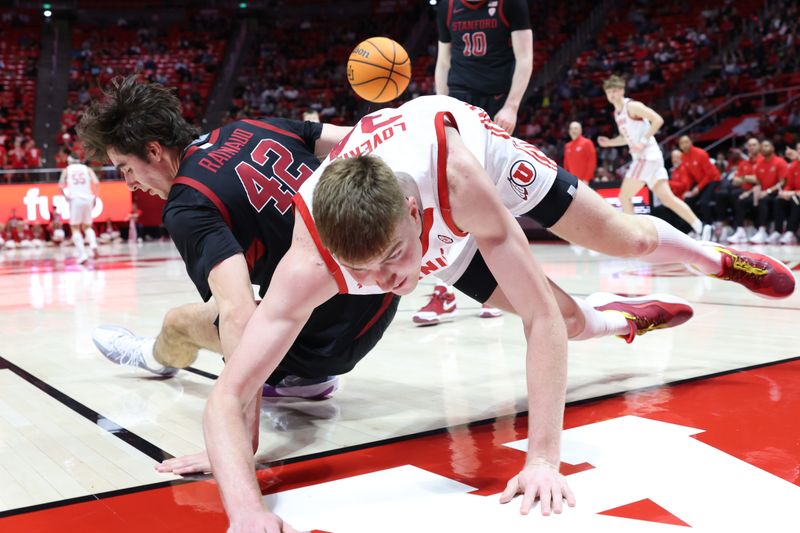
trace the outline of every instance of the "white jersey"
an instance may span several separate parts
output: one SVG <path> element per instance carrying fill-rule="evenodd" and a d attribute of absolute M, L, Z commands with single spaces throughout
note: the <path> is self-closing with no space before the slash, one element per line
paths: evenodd
<path fill-rule="evenodd" d="M 309 179 L 304 182 L 294 199 L 297 214 L 303 218 L 339 287 L 340 293 L 372 294 L 384 292 L 378 285 L 359 285 L 321 244 L 314 225 L 312 208 L 314 190 L 323 171 L 332 160 L 369 154 L 379 157 L 397 174 L 403 173 L 414 179 L 420 193 L 423 228 L 421 238 L 423 252 L 420 278 L 434 273 L 446 282 L 454 282 L 463 274 L 476 249 L 474 240 L 456 226 L 451 215 L 446 174 L 447 156 L 445 125 L 456 127 L 465 144 L 493 180 L 502 201 L 514 216 L 526 213 L 538 204 L 551 188 L 557 172 L 557 165 L 532 145 L 510 136 L 492 121 L 483 110 L 446 96 L 423 96 L 394 109 L 386 108 L 365 116 L 342 141 Z"/>
<path fill-rule="evenodd" d="M 68 165 L 66 169 L 66 181 L 65 186 L 71 199 L 79 199 L 90 200 L 94 199 L 94 195 L 92 191 L 92 174 L 90 170 L 86 165 L 78 163 Z"/>
<path fill-rule="evenodd" d="M 633 144 L 640 143 L 642 139 L 649 129 L 651 125 L 650 121 L 644 118 L 632 118 L 629 113 L 628 106 L 631 101 L 629 98 L 624 98 L 622 107 L 620 111 L 614 114 L 617 125 L 620 133 L 625 139 L 629 147 Z M 663 155 L 654 137 L 651 137 L 647 143 L 644 150 L 638 154 L 632 154 L 633 160 L 663 160 Z"/>

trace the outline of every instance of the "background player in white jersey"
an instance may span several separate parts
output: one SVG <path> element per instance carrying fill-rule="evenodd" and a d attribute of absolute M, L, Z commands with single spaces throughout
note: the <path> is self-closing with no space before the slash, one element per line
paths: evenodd
<path fill-rule="evenodd" d="M 633 161 L 624 178 L 619 195 L 620 202 L 625 213 L 634 214 L 632 198 L 645 184 L 663 204 L 688 223 L 699 237 L 704 229 L 702 223 L 687 204 L 673 193 L 669 186 L 669 177 L 664 165 L 663 155 L 654 137 L 664 122 L 662 117 L 655 111 L 642 103 L 625 97 L 625 80 L 615 75 L 607 79 L 603 85 L 608 100 L 614 107 L 614 115 L 620 134 L 616 137 L 610 139 L 604 136 L 597 137 L 599 146 L 604 148 L 628 145 Z M 711 226 L 706 230 L 710 239 Z"/>
<path fill-rule="evenodd" d="M 526 340 L 529 423 L 529 444 L 526 465 L 508 484 L 500 501 L 508 503 L 515 494 L 524 493 L 521 510 L 525 514 L 539 497 L 543 514 L 562 511 L 563 499 L 575 504 L 566 480 L 559 472 L 561 427 L 566 384 L 566 331 L 557 295 L 535 259 L 514 215 L 527 213 L 564 238 L 608 254 L 640 258 L 651 263 L 688 262 L 717 277 L 737 281 L 763 295 L 786 297 L 794 291 L 794 276 L 783 264 L 763 256 L 743 254 L 723 247 L 698 243 L 657 218 L 632 216 L 613 210 L 603 199 L 532 146 L 509 135 L 479 109 L 445 96 L 426 96 L 394 109 L 382 109 L 363 118 L 293 197 L 297 215 L 291 247 L 276 268 L 272 283 L 247 325 L 240 342 L 214 386 L 204 414 L 204 432 L 209 455 L 231 523 L 229 531 L 281 531 L 275 516 L 266 511 L 255 476 L 245 413 L 250 398 L 277 365 L 314 309 L 338 293 L 393 293 L 404 296 L 414 290 L 420 278 L 434 272 L 468 293 L 517 313 L 522 319 Z"/>
<path fill-rule="evenodd" d="M 88 259 L 85 249 L 83 231 L 89 242 L 90 251 L 96 257 L 98 252 L 96 236 L 92 226 L 92 211 L 99 188 L 99 181 L 94 171 L 86 165 L 81 163 L 76 157 L 68 156 L 68 165 L 61 173 L 59 181 L 59 187 L 65 198 L 69 201 L 70 223 L 72 239 L 78 253 L 78 263 L 85 263 Z"/>

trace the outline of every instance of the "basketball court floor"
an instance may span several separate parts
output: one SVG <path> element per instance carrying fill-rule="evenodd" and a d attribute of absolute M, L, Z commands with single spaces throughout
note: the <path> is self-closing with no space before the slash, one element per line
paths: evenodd
<path fill-rule="evenodd" d="M 478 305 L 461 296 L 456 321 L 431 328 L 414 328 L 410 318 L 432 287 L 427 283 L 401 302 L 397 318 L 375 351 L 345 378 L 334 398 L 319 402 L 284 400 L 263 402 L 258 477 L 268 505 L 298 529 L 335 533 L 388 532 L 584 532 L 752 531 L 797 532 L 800 508 L 800 293 L 780 302 L 758 298 L 739 286 L 695 275 L 681 266 L 652 267 L 633 261 L 612 259 L 563 244 L 538 244 L 531 246 L 550 276 L 575 296 L 600 290 L 635 295 L 668 291 L 693 303 L 696 316 L 680 328 L 649 333 L 628 345 L 616 337 L 570 344 L 568 390 L 561 464 L 579 503 L 560 516 L 519 515 L 519 498 L 502 507 L 497 496 L 523 463 L 525 444 L 524 342 L 518 318 L 478 319 Z M 207 475 L 185 479 L 155 472 L 154 465 L 163 458 L 198 452 L 203 448 L 201 419 L 204 402 L 223 366 L 218 356 L 204 352 L 191 369 L 167 380 L 107 362 L 92 345 L 91 330 L 100 323 L 120 324 L 142 335 L 155 335 L 167 308 L 199 299 L 171 243 L 103 246 L 103 256 L 88 267 L 76 265 L 70 254 L 51 249 L 0 251 L 0 530 L 4 533 L 65 532 L 223 532 L 227 524 L 216 487 Z M 758 247 L 800 269 L 800 247 Z"/>

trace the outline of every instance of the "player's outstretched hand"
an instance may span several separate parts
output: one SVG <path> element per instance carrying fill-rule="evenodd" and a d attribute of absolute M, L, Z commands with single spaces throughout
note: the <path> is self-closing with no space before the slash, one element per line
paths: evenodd
<path fill-rule="evenodd" d="M 598 145 L 603 148 L 608 147 L 609 147 L 609 138 L 605 136 L 599 136 L 597 139 Z"/>
<path fill-rule="evenodd" d="M 259 511 L 261 512 L 249 513 L 230 519 L 230 521 L 227 533 L 307 533 L 295 529 L 276 515 L 267 511 Z"/>
<path fill-rule="evenodd" d="M 178 475 L 185 475 L 211 473 L 211 465 L 206 451 L 198 453 L 169 459 L 156 464 L 155 468 L 158 472 L 165 473 L 170 473 Z"/>
<path fill-rule="evenodd" d="M 504 129 L 507 133 L 512 134 L 516 126 L 517 116 L 516 112 L 511 108 L 505 106 L 498 111 L 493 120 L 497 125 Z"/>
<path fill-rule="evenodd" d="M 525 466 L 522 471 L 510 480 L 500 499 L 501 504 L 509 503 L 517 494 L 523 494 L 520 512 L 524 515 L 529 513 L 538 497 L 540 503 L 542 515 L 547 516 L 554 512 L 558 514 L 562 512 L 564 498 L 570 507 L 575 507 L 575 498 L 565 477 L 558 472 L 551 464 L 541 462 Z"/>

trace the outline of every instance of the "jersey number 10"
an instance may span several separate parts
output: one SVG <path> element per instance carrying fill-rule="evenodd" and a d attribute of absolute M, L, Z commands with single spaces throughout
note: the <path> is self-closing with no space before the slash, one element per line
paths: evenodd
<path fill-rule="evenodd" d="M 463 56 L 485 56 L 487 51 L 487 45 L 486 34 L 483 32 L 476 32 L 472 33 L 463 33 L 462 38 L 464 45 Z"/>

